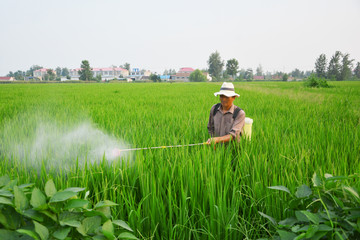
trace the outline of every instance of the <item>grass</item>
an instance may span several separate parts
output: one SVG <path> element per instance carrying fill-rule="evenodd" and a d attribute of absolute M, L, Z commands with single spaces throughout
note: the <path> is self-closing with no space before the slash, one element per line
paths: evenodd
<path fill-rule="evenodd" d="M 105 133 L 125 141 L 135 147 L 143 147 L 194 143 L 207 141 L 208 135 L 206 128 L 210 107 L 219 101 L 213 95 L 222 83 L 126 84 L 39 84 L 23 85 L 12 84 L 0 86 L 0 149 L 1 153 L 0 174 L 6 174 L 22 183 L 33 182 L 42 187 L 49 178 L 53 179 L 58 188 L 77 186 L 87 188 L 91 193 L 91 198 L 95 203 L 106 198 L 119 204 L 114 210 L 115 218 L 126 220 L 132 228 L 137 230 L 137 237 L 147 239 L 254 239 L 273 234 L 266 220 L 259 215 L 258 211 L 264 212 L 278 219 L 283 219 L 285 215 L 281 200 L 287 195 L 268 190 L 268 186 L 283 185 L 294 191 L 296 186 L 310 182 L 314 171 L 319 174 L 348 175 L 360 171 L 360 82 L 330 82 L 335 87 L 327 89 L 306 89 L 299 83 L 248 82 L 234 84 L 241 96 L 234 103 L 244 109 L 248 117 L 254 118 L 252 142 L 245 141 L 230 147 L 219 146 L 215 149 L 204 146 L 138 151 L 127 160 L 108 163 L 105 158 L 98 162 L 81 163 L 75 159 L 67 170 L 58 166 L 48 167 L 46 158 L 38 160 L 40 167 L 33 167 L 33 160 L 25 159 L 8 152 L 15 143 L 30 141 L 36 127 L 44 122 L 53 124 L 59 129 L 65 129 L 87 120 Z M 360 184 L 354 181 L 353 185 L 359 189 Z"/>

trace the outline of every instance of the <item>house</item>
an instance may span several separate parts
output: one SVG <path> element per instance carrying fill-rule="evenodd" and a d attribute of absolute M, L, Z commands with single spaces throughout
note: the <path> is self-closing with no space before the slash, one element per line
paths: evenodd
<path fill-rule="evenodd" d="M 282 78 L 282 76 L 278 75 L 272 75 L 271 79 L 274 80 L 281 80 Z"/>
<path fill-rule="evenodd" d="M 45 68 L 41 68 L 41 69 L 36 70 L 33 72 L 33 76 L 36 78 L 39 78 L 41 81 L 43 78 L 47 73 L 47 71 L 50 69 Z M 52 71 L 56 76 L 56 73 L 53 69 Z"/>
<path fill-rule="evenodd" d="M 172 80 L 176 81 L 180 81 L 189 82 L 189 78 L 190 74 L 195 70 L 193 68 L 185 67 L 184 68 L 180 68 L 180 69 L 176 74 L 172 76 Z"/>
<path fill-rule="evenodd" d="M 78 72 L 83 69 L 79 68 L 76 68 L 74 69 L 69 69 L 69 75 L 72 81 L 73 80 L 79 80 L 80 75 L 79 74 Z"/>
<path fill-rule="evenodd" d="M 0 77 L 0 81 L 13 81 L 16 79 L 13 77 Z"/>
<path fill-rule="evenodd" d="M 265 79 L 264 76 L 253 76 L 253 80 L 264 80 Z"/>
<path fill-rule="evenodd" d="M 149 77 L 151 75 L 151 71 L 142 69 L 141 71 L 139 68 L 133 68 L 129 75 L 129 79 L 130 77 L 131 79 L 136 81 L 139 80 L 143 80 L 150 79 L 145 77 Z"/>
<path fill-rule="evenodd" d="M 113 68 L 92 68 L 92 72 L 94 77 L 98 76 L 99 75 L 103 78 L 101 79 L 109 80 L 114 79 L 127 77 L 129 75 L 129 71 L 127 69 L 119 68 L 121 67 L 117 67 Z"/>
<path fill-rule="evenodd" d="M 127 69 L 119 68 L 121 67 L 116 67 L 114 68 L 92 68 L 91 70 L 93 74 L 93 77 L 100 75 L 103 80 L 108 80 L 122 78 L 127 77 L 129 76 L 129 72 Z M 76 69 L 71 69 L 69 70 L 69 74 L 71 78 L 71 80 L 79 80 L 80 74 L 79 76 L 79 71 L 83 70 L 80 68 L 74 68 Z"/>

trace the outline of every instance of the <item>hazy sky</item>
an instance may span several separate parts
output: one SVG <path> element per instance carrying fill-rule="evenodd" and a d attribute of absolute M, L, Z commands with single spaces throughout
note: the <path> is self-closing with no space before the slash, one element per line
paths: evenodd
<path fill-rule="evenodd" d="M 279 70 L 288 72 L 296 68 L 303 70 L 313 70 L 315 59 L 323 52 L 329 58 L 337 50 L 349 54 L 356 61 L 360 61 L 360 0 L 257 0 L 253 1 L 229 0 L 184 0 L 180 1 L 164 0 L 135 0 L 129 1 L 101 0 L 1 0 L 0 39 L 0 76 L 5 75 L 10 71 L 25 70 L 36 64 L 48 68 L 64 67 L 73 68 L 79 67 L 83 59 L 89 60 L 91 67 L 101 67 L 118 66 L 128 61 L 132 66 L 147 69 L 161 73 L 166 69 L 172 68 L 177 70 L 181 67 L 206 68 L 209 55 L 217 50 L 224 61 L 235 57 L 239 62 L 240 68 L 256 68 L 260 63 L 265 71 Z"/>

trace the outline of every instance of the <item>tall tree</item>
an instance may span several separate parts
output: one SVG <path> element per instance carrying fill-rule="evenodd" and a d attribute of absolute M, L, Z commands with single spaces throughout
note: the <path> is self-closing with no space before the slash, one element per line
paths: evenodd
<path fill-rule="evenodd" d="M 127 63 L 127 62 L 119 67 L 126 69 L 130 72 L 130 63 Z"/>
<path fill-rule="evenodd" d="M 38 65 L 34 65 L 32 66 L 31 66 L 29 70 L 26 71 L 26 76 L 34 76 L 33 73 L 35 71 L 43 68 L 43 67 Z"/>
<path fill-rule="evenodd" d="M 17 80 L 24 80 L 25 72 L 20 70 L 17 71 L 13 73 L 13 77 Z"/>
<path fill-rule="evenodd" d="M 327 78 L 339 80 L 341 79 L 341 68 L 340 59 L 342 55 L 343 54 L 339 51 L 336 51 L 334 55 L 332 57 L 329 63 L 327 76 L 329 77 Z"/>
<path fill-rule="evenodd" d="M 224 63 L 221 59 L 220 55 L 216 50 L 216 52 L 211 54 L 209 57 L 208 62 L 207 61 L 209 68 L 209 74 L 214 78 L 217 80 L 219 80 L 223 69 Z"/>
<path fill-rule="evenodd" d="M 321 54 L 316 60 L 315 65 L 315 71 L 318 77 L 323 78 L 327 77 L 326 76 L 326 68 L 327 62 L 325 54 Z"/>
<path fill-rule="evenodd" d="M 307 70 L 306 72 L 305 70 L 304 77 L 308 77 L 312 75 L 310 74 L 313 74 L 313 71 L 311 71 Z"/>
<path fill-rule="evenodd" d="M 192 82 L 206 82 L 206 80 L 207 80 L 205 75 L 198 69 L 197 69 L 191 73 L 189 77 L 189 81 Z"/>
<path fill-rule="evenodd" d="M 51 80 L 49 81 L 55 80 L 56 76 L 53 70 L 51 69 L 47 69 L 47 72 L 44 77 L 44 80 Z"/>
<path fill-rule="evenodd" d="M 250 68 L 248 68 L 245 73 L 245 74 L 244 78 L 248 80 L 252 80 L 253 78 L 253 70 Z"/>
<path fill-rule="evenodd" d="M 149 76 L 150 80 L 152 80 L 154 82 L 161 82 L 161 81 L 160 77 L 156 74 L 151 73 L 150 78 Z"/>
<path fill-rule="evenodd" d="M 265 74 L 265 77 L 263 77 L 267 80 L 271 80 L 272 79 L 272 75 L 271 72 L 267 71 Z"/>
<path fill-rule="evenodd" d="M 360 79 L 360 62 L 357 62 L 357 64 L 354 70 L 354 73 L 356 77 Z"/>
<path fill-rule="evenodd" d="M 62 68 L 58 67 L 55 69 L 56 73 L 57 76 L 61 76 L 61 69 Z"/>
<path fill-rule="evenodd" d="M 295 68 L 291 73 L 291 76 L 295 78 L 302 78 L 304 74 L 304 72 L 299 70 L 300 69 Z"/>
<path fill-rule="evenodd" d="M 90 65 L 88 60 L 83 60 L 81 66 L 81 70 L 79 71 L 78 72 L 80 76 L 79 79 L 82 80 L 89 81 L 93 79 L 93 74 L 91 70 Z"/>
<path fill-rule="evenodd" d="M 61 75 L 62 76 L 67 77 L 65 76 L 69 76 L 69 72 L 68 68 L 62 68 Z"/>
<path fill-rule="evenodd" d="M 240 68 L 239 74 L 239 78 L 240 80 L 245 79 L 246 70 L 242 68 L 241 70 Z"/>
<path fill-rule="evenodd" d="M 261 63 L 256 69 L 256 76 L 263 76 L 263 69 L 261 65 Z"/>
<path fill-rule="evenodd" d="M 226 64 L 226 70 L 227 74 L 228 74 L 233 77 L 233 79 L 235 78 L 238 71 L 239 66 L 238 65 L 238 61 L 234 58 L 229 60 L 228 60 Z"/>
<path fill-rule="evenodd" d="M 350 55 L 348 54 L 346 54 L 344 55 L 343 56 L 341 70 L 340 77 L 341 75 L 340 80 L 346 80 L 350 78 L 352 73 L 352 71 L 351 69 L 353 65 L 352 66 L 352 61 L 353 63 L 354 59 L 350 59 Z"/>
<path fill-rule="evenodd" d="M 165 69 L 163 73 L 163 75 L 175 75 L 176 74 L 176 70 L 174 69 Z"/>
<path fill-rule="evenodd" d="M 283 82 L 284 81 L 287 81 L 288 79 L 288 74 L 285 73 L 282 77 Z"/>

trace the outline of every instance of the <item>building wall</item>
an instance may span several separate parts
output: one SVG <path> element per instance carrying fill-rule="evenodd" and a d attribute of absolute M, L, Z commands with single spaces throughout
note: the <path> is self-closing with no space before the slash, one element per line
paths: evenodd
<path fill-rule="evenodd" d="M 136 81 L 141 80 L 142 80 L 144 76 L 147 77 L 151 75 L 151 71 L 147 70 L 141 70 L 138 68 L 133 68 L 129 75 L 127 76 L 130 78 Z"/>
<path fill-rule="evenodd" d="M 14 77 L 2 77 L 1 76 L 0 81 L 14 81 L 15 80 Z"/>
<path fill-rule="evenodd" d="M 127 77 L 129 74 L 128 70 L 124 69 L 118 69 L 102 68 L 104 69 L 98 68 L 93 68 L 92 72 L 94 77 L 98 76 L 96 75 L 101 75 L 102 79 L 110 80 L 111 79 L 120 78 L 120 76 L 125 77 Z M 79 75 L 78 71 L 82 69 L 70 69 L 70 76 L 72 80 L 79 80 L 80 75 Z"/>

